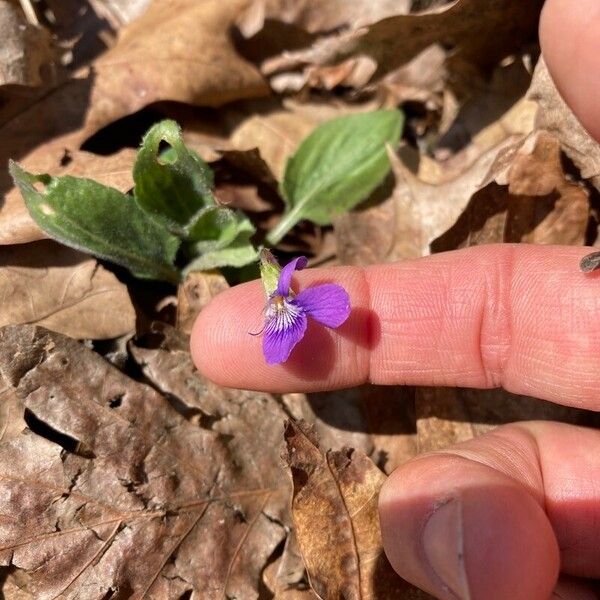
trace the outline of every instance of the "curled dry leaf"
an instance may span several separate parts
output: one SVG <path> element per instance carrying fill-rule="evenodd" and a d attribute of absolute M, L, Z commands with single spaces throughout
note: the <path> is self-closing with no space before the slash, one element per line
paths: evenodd
<path fill-rule="evenodd" d="M 49 173 L 56 176 L 68 175 L 93 179 L 98 182 L 125 192 L 134 187 L 131 172 L 136 153 L 133 149 L 126 148 L 110 156 L 97 155 L 83 151 L 65 152 L 63 148 L 57 146 L 54 153 L 48 153 L 46 148 L 41 152 L 35 152 L 30 155 L 28 165 L 33 173 Z M 0 245 L 21 244 L 46 238 L 47 234 L 41 230 L 29 214 L 19 190 L 13 187 L 7 194 L 0 208 Z"/>
<path fill-rule="evenodd" d="M 535 39 L 542 0 L 525 3 L 512 0 L 494 0 L 482 3 L 477 0 L 456 0 L 449 4 L 432 8 L 417 14 L 401 14 L 383 19 L 359 30 L 324 36 L 319 39 L 309 48 L 285 53 L 269 59 L 263 63 L 262 70 L 267 75 L 298 73 L 306 83 L 315 68 L 330 67 L 351 59 L 360 61 L 366 58 L 374 63 L 376 67 L 372 72 L 379 76 L 396 70 L 432 44 L 437 43 L 452 49 L 453 62 L 462 65 L 467 63 L 486 69 L 494 67 L 500 59 L 519 49 L 522 45 Z"/>
<path fill-rule="evenodd" d="M 563 100 L 551 78 L 543 58 L 541 58 L 536 68 L 528 96 L 540 106 L 537 116 L 537 128 L 547 130 L 553 134 L 560 140 L 563 151 L 573 162 L 581 172 L 581 177 L 589 180 L 600 191 L 600 145 L 589 135 Z"/>
<path fill-rule="evenodd" d="M 545 244 L 583 245 L 589 218 L 589 193 L 584 186 L 572 181 L 563 170 L 560 142 L 550 133 L 541 130 L 515 147 L 507 149 L 498 156 L 482 186 L 472 197 L 468 205 L 453 226 L 444 235 L 432 242 L 432 250 L 438 252 L 473 245 L 504 242 L 521 242 Z"/>
<path fill-rule="evenodd" d="M 43 241 L 22 246 L 12 246 L 2 251 L 0 262 L 0 326 L 11 324 L 36 324 L 78 339 L 106 339 L 115 338 L 134 331 L 136 316 L 126 286 L 89 256 L 49 241 Z"/>
<path fill-rule="evenodd" d="M 0 38 L 2 42 L 0 49 L 0 86 L 9 84 L 27 86 L 36 86 L 52 83 L 59 61 L 59 53 L 53 42 L 49 32 L 41 27 L 27 23 L 19 6 L 6 0 L 0 0 Z"/>
<path fill-rule="evenodd" d="M 24 405 L 27 428 L 11 439 L 0 441 L 1 513 L 20 516 L 0 527 L 1 563 L 29 573 L 29 591 L 37 598 L 100 598 L 116 593 L 138 598 L 176 598 L 192 593 L 206 599 L 229 597 L 256 598 L 260 574 L 271 553 L 285 537 L 286 480 L 276 468 L 264 469 L 262 448 L 253 447 L 255 453 L 246 453 L 247 444 L 237 445 L 241 435 L 227 435 L 185 419 L 166 398 L 152 388 L 129 379 L 96 354 L 68 338 L 33 326 L 9 326 L 0 330 L 0 373 L 16 391 Z M 268 446 L 269 457 L 276 452 Z"/>
<path fill-rule="evenodd" d="M 431 597 L 400 578 L 393 570 L 383 552 L 377 505 L 378 493 L 386 477 L 363 452 L 346 448 L 340 451 L 321 452 L 314 436 L 300 425 L 288 421 L 285 432 L 287 447 L 287 459 L 291 469 L 294 487 L 292 510 L 296 533 L 312 587 L 320 598 L 372 599 L 381 598 L 426 599 Z"/>

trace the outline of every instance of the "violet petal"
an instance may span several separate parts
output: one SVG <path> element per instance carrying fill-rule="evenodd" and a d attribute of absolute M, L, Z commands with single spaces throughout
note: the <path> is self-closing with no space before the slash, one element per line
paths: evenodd
<path fill-rule="evenodd" d="M 303 256 L 299 256 L 291 261 L 283 267 L 279 276 L 277 291 L 277 294 L 286 297 L 288 296 L 292 277 L 295 270 L 301 270 L 305 268 L 307 264 L 307 258 Z"/>
<path fill-rule="evenodd" d="M 307 326 L 307 318 L 303 308 L 286 301 L 287 310 L 279 313 L 275 312 L 268 316 L 264 332 L 263 343 L 263 353 L 268 364 L 278 364 L 286 361 L 296 344 L 301 340 L 305 333 Z"/>
<path fill-rule="evenodd" d="M 295 297 L 294 302 L 305 310 L 308 315 L 320 323 L 329 327 L 336 328 L 345 322 L 349 315 L 351 310 L 349 296 L 345 289 L 338 285 L 334 284 L 324 284 L 305 289 Z"/>

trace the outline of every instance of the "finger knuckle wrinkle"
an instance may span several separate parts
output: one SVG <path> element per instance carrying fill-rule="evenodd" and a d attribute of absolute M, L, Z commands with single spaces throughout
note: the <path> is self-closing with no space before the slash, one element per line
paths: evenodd
<path fill-rule="evenodd" d="M 512 287 L 514 260 L 514 246 L 508 245 L 502 247 L 497 258 L 486 271 L 484 291 L 485 296 L 482 303 L 481 318 L 479 332 L 479 349 L 481 366 L 486 387 L 501 387 L 503 383 L 505 370 L 510 357 L 513 334 L 512 309 Z"/>

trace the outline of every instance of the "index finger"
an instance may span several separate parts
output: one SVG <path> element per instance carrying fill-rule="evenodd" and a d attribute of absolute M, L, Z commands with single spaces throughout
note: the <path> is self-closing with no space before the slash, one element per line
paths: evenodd
<path fill-rule="evenodd" d="M 285 365 L 268 366 L 263 358 L 260 336 L 249 335 L 261 329 L 265 296 L 259 281 L 240 285 L 215 298 L 200 314 L 192 335 L 192 352 L 198 368 L 209 378 L 222 385 L 275 392 L 312 391 L 346 387 L 367 383 L 488 388 L 501 386 L 514 393 L 535 396 L 563 404 L 600 409 L 600 278 L 595 274 L 581 274 L 577 263 L 590 249 L 579 247 L 505 245 L 476 247 L 393 264 L 365 267 L 343 267 L 309 270 L 298 274 L 296 289 L 331 280 L 345 287 L 351 297 L 352 311 L 349 320 L 337 330 L 329 330 L 313 323 Z"/>

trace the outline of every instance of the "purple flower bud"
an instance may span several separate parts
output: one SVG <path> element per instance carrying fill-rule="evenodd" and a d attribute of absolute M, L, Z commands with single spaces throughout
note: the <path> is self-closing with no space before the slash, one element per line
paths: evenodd
<path fill-rule="evenodd" d="M 350 314 L 350 299 L 347 293 L 341 286 L 334 284 L 325 284 L 311 287 L 295 295 L 290 288 L 293 271 L 304 269 L 308 260 L 302 256 L 293 260 L 280 270 L 277 284 L 277 288 L 268 298 L 265 314 L 265 323 L 263 343 L 263 353 L 268 364 L 277 364 L 285 362 L 293 349 L 306 333 L 307 316 L 330 328 L 336 328 L 343 324 Z"/>

